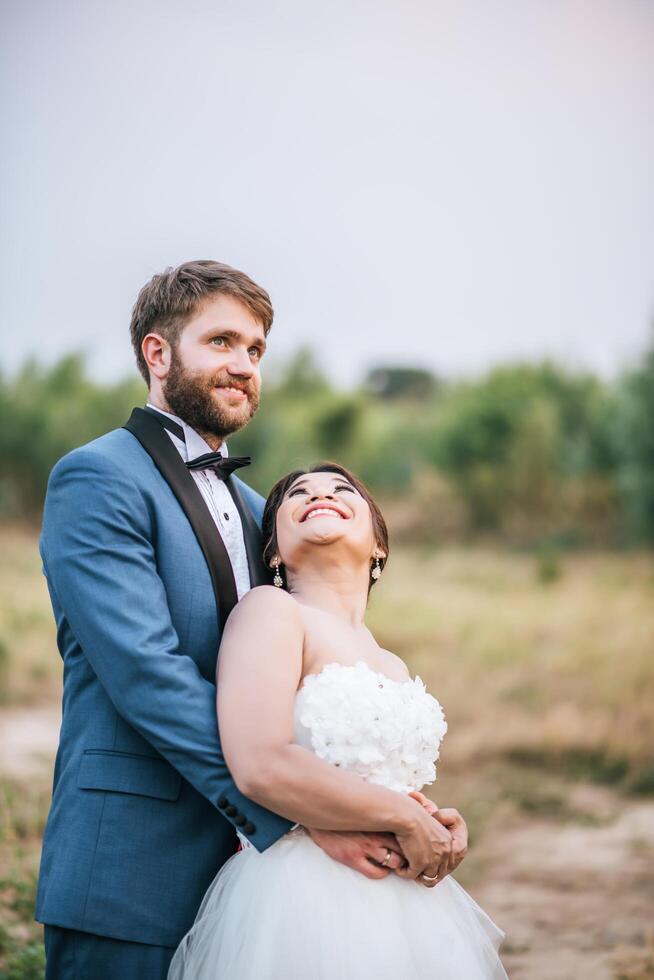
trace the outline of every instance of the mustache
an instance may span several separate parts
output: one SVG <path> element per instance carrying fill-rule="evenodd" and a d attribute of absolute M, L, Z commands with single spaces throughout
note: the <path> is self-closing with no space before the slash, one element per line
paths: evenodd
<path fill-rule="evenodd" d="M 244 392 L 249 399 L 256 394 L 257 388 L 250 378 L 243 376 L 224 374 L 226 373 L 220 373 L 214 375 L 207 379 L 206 384 L 206 388 L 223 387 L 231 387 L 236 388 Z"/>

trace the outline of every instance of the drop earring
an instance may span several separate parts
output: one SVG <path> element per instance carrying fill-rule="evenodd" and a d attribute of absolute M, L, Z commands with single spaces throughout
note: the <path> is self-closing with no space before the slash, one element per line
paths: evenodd
<path fill-rule="evenodd" d="M 279 570 L 280 566 L 280 562 L 278 557 L 274 557 L 273 564 L 275 569 L 275 573 L 273 581 L 274 586 L 279 588 L 283 588 L 283 580 Z"/>
<path fill-rule="evenodd" d="M 382 569 L 381 568 L 379 558 L 375 556 L 375 563 L 371 571 L 371 576 L 374 581 L 376 581 L 380 578 Z"/>

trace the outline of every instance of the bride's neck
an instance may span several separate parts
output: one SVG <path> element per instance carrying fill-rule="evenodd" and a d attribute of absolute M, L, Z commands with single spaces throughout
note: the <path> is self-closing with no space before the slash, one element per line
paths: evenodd
<path fill-rule="evenodd" d="M 366 610 L 368 594 L 368 569 L 349 571 L 336 567 L 332 569 L 303 570 L 301 574 L 290 577 L 289 590 L 300 603 L 326 612 L 346 621 L 355 628 L 363 624 Z"/>

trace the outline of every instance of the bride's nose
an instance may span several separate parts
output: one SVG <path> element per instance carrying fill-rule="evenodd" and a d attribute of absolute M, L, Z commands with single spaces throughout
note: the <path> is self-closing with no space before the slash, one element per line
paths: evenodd
<path fill-rule="evenodd" d="M 335 496 L 331 493 L 316 493 L 310 497 L 310 502 L 312 503 L 318 500 L 324 499 L 333 500 Z"/>

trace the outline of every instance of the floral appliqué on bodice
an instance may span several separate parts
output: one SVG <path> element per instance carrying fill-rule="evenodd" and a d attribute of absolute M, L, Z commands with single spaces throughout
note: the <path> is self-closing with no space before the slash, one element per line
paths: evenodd
<path fill-rule="evenodd" d="M 395 681 L 369 667 L 364 661 L 358 661 L 355 665 L 328 664 L 317 674 L 307 675 L 295 699 L 295 737 L 298 744 L 310 749 L 320 758 L 357 774 L 368 781 L 399 792 L 408 793 L 434 781 L 440 743 L 447 730 L 442 708 L 436 699 L 427 692 L 421 678 Z"/>

